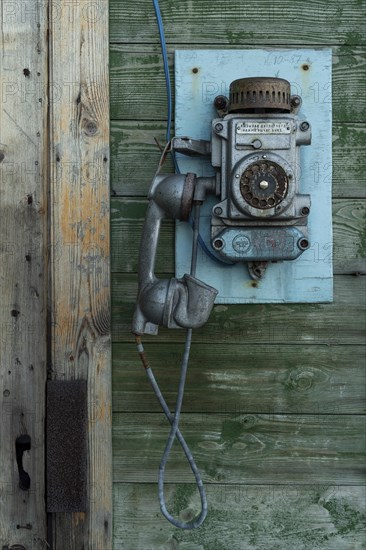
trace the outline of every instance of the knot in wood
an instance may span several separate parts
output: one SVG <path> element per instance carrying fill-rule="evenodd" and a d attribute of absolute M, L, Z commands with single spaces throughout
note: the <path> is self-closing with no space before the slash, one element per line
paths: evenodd
<path fill-rule="evenodd" d="M 98 128 L 97 124 L 93 121 L 87 121 L 84 126 L 84 130 L 86 134 L 91 136 L 96 134 L 98 130 Z"/>
<path fill-rule="evenodd" d="M 306 391 L 310 389 L 313 385 L 313 373 L 309 371 L 303 371 L 291 373 L 290 378 L 292 387 L 299 391 Z"/>

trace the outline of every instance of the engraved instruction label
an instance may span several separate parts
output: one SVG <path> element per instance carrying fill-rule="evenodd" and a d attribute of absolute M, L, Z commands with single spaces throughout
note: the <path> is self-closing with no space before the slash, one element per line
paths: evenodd
<path fill-rule="evenodd" d="M 292 126 L 290 121 L 244 121 L 236 124 L 236 133 L 239 134 L 290 134 Z"/>

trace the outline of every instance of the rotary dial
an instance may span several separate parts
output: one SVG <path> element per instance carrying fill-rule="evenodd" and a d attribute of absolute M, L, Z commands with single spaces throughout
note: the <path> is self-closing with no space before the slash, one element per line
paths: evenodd
<path fill-rule="evenodd" d="M 269 209 L 274 207 L 283 201 L 287 194 L 288 190 L 288 178 L 283 168 L 278 164 L 274 162 L 266 160 L 255 162 L 248 166 L 242 175 L 240 181 L 240 191 L 244 199 L 252 206 L 259 209 Z"/>

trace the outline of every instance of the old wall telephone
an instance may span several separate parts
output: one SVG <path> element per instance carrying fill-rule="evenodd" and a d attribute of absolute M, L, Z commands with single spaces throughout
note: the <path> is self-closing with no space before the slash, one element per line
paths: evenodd
<path fill-rule="evenodd" d="M 209 156 L 217 175 L 210 177 L 198 177 L 194 174 L 157 175 L 154 179 L 149 194 L 149 205 L 144 226 L 140 256 L 138 305 L 134 316 L 134 332 L 155 334 L 159 325 L 171 328 L 196 328 L 205 323 L 211 311 L 216 295 L 216 290 L 191 275 L 184 275 L 183 279 L 159 280 L 154 274 L 154 265 L 161 221 L 166 217 L 188 222 L 194 204 L 199 207 L 210 194 L 218 199 L 212 209 L 211 226 L 211 246 L 225 261 L 246 263 L 253 279 L 261 279 L 269 262 L 294 260 L 310 247 L 307 229 L 307 222 L 310 209 L 310 196 L 301 192 L 299 181 L 299 147 L 311 143 L 311 129 L 308 121 L 299 119 L 298 114 L 302 101 L 299 95 L 291 95 L 290 83 L 282 78 L 246 78 L 235 80 L 230 87 L 230 99 L 220 95 L 214 100 L 219 116 L 212 121 L 212 140 L 208 141 L 177 137 L 171 141 L 171 150 L 184 154 Z"/>
<path fill-rule="evenodd" d="M 193 328 L 200 327 L 207 321 L 215 301 L 217 290 L 196 277 L 197 257 L 200 234 L 199 226 L 201 206 L 209 194 L 217 198 L 210 217 L 211 251 L 220 254 L 224 261 L 247 263 L 251 278 L 261 279 L 269 262 L 294 260 L 309 247 L 307 224 L 310 207 L 310 196 L 301 192 L 299 178 L 299 147 L 311 143 L 310 123 L 297 117 L 302 101 L 300 96 L 291 94 L 290 83 L 282 78 L 238 78 L 231 83 L 229 98 L 220 95 L 214 99 L 218 117 L 212 120 L 212 139 L 208 141 L 176 137 L 168 143 L 162 155 L 162 160 L 169 151 L 190 155 L 209 156 L 217 174 L 211 177 L 199 177 L 195 174 L 155 174 L 149 193 L 149 202 L 142 235 L 139 260 L 139 289 L 132 330 L 136 337 L 138 350 L 153 388 L 171 425 L 171 429 L 159 470 L 159 497 L 161 510 L 165 517 L 178 528 L 190 529 L 200 526 L 207 515 L 207 504 L 201 477 L 188 447 L 178 427 Z M 186 345 L 181 367 L 181 376 L 175 413 L 171 414 L 146 359 L 141 340 L 142 334 L 157 334 L 159 326 L 187 329 Z M 166 463 L 175 438 L 181 445 L 196 479 L 201 498 L 201 514 L 190 522 L 183 522 L 172 517 L 167 510 L 164 495 L 164 475 Z M 193 240 L 190 273 L 180 278 L 160 279 L 153 273 L 161 224 L 165 217 L 188 222 L 193 218 Z"/>

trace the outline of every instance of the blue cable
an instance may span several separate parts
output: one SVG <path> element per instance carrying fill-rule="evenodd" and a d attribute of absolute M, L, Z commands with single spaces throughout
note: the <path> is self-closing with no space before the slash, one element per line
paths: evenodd
<path fill-rule="evenodd" d="M 172 108 L 172 98 L 170 77 L 166 44 L 164 29 L 160 8 L 158 0 L 153 0 L 153 4 L 156 16 L 158 26 L 163 60 L 165 76 L 168 107 L 167 119 L 166 140 L 167 144 L 171 138 L 171 130 Z M 179 173 L 179 170 L 175 156 L 173 150 L 171 153 L 175 168 L 176 172 Z"/>
<path fill-rule="evenodd" d="M 164 68 L 165 76 L 168 108 L 167 119 L 166 140 L 167 144 L 171 138 L 171 129 L 172 107 L 172 97 L 170 77 L 167 52 L 164 27 L 158 0 L 153 0 L 153 4 L 156 16 L 159 32 Z M 201 235 L 198 236 L 198 241 L 202 249 L 207 256 L 214 261 L 224 267 L 232 267 L 236 263 L 228 263 L 220 259 L 211 252 L 204 241 Z M 176 173 L 180 173 L 179 167 L 173 150 L 171 153 Z"/>

